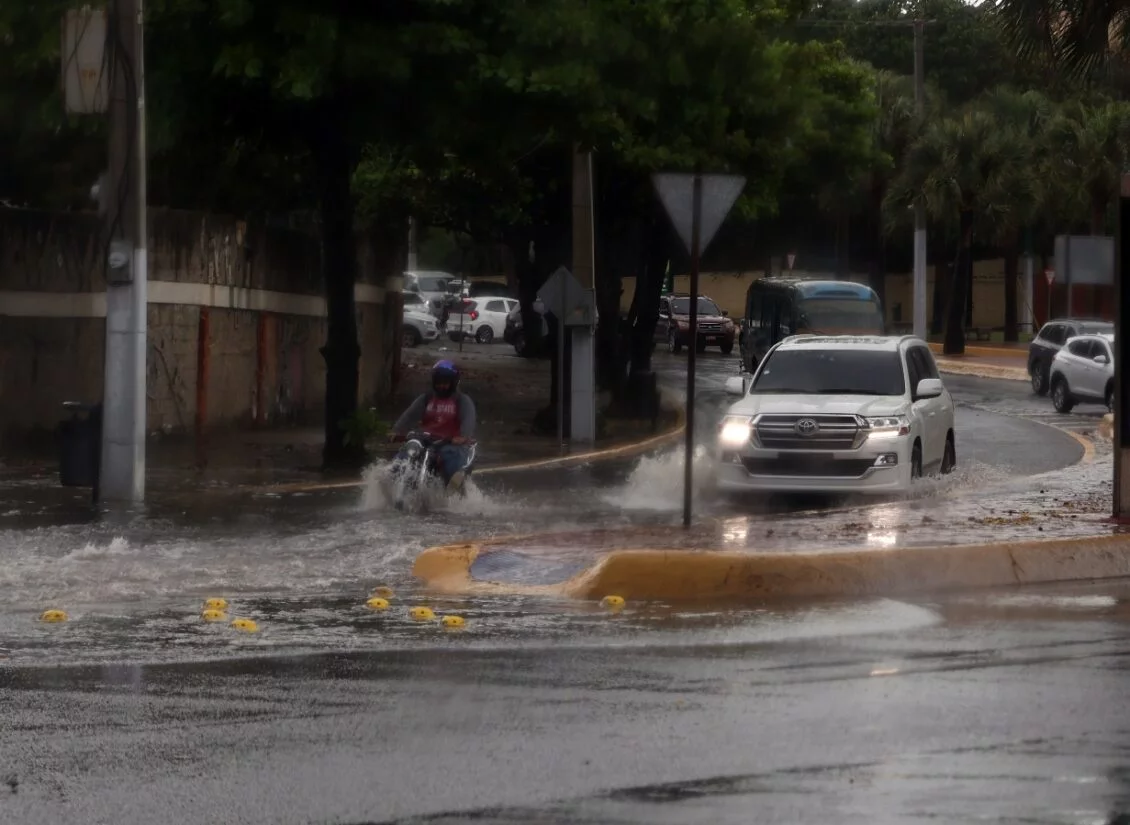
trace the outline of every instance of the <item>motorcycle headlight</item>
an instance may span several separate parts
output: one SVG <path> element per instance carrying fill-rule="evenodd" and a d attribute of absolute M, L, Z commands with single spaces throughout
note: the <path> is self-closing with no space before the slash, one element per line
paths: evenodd
<path fill-rule="evenodd" d="M 750 441 L 752 434 L 751 418 L 731 416 L 724 419 L 719 434 L 719 443 L 728 447 L 736 447 L 744 445 Z"/>
<path fill-rule="evenodd" d="M 419 456 L 422 450 L 422 445 L 418 442 L 413 441 L 405 443 L 404 451 L 407 456 L 415 458 L 415 457 Z"/>
<path fill-rule="evenodd" d="M 908 435 L 910 431 L 910 422 L 906 416 L 888 416 L 884 417 L 867 417 L 868 431 L 868 438 L 873 439 L 888 439 Z"/>

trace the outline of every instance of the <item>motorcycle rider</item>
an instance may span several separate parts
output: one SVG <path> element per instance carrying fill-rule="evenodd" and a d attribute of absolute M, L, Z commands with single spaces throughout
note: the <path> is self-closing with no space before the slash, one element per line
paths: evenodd
<path fill-rule="evenodd" d="M 448 360 L 440 360 L 433 366 L 431 374 L 431 390 L 416 398 L 394 425 L 389 436 L 390 441 L 400 440 L 416 426 L 436 437 L 448 441 L 439 449 L 440 471 L 448 490 L 454 492 L 461 490 L 466 475 L 467 446 L 474 438 L 476 426 L 476 410 L 471 398 L 458 390 L 460 372 L 454 363 Z"/>

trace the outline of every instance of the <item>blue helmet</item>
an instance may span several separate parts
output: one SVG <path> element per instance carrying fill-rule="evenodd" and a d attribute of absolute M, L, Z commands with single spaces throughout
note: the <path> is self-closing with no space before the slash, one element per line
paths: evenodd
<path fill-rule="evenodd" d="M 459 383 L 460 373 L 456 365 L 451 360 L 440 360 L 433 365 L 431 377 L 432 389 L 438 397 L 448 397 L 456 392 Z M 437 385 L 442 382 L 446 383 L 446 387 L 441 391 Z"/>

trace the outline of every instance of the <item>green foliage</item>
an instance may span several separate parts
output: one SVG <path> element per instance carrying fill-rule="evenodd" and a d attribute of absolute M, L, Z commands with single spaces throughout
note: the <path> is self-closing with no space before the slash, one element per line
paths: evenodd
<path fill-rule="evenodd" d="M 388 433 L 391 425 L 379 416 L 375 408 L 356 409 L 353 414 L 339 423 L 339 429 L 344 433 L 343 442 L 346 447 L 364 448 L 371 439 L 385 437 Z"/>

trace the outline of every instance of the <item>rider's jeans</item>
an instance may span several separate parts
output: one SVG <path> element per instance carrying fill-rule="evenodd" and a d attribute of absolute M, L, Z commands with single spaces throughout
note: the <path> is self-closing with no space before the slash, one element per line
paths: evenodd
<path fill-rule="evenodd" d="M 454 472 L 463 468 L 467 459 L 467 447 L 450 444 L 446 444 L 440 448 L 439 453 L 441 461 L 441 470 L 443 479 L 445 483 L 449 481 Z"/>

